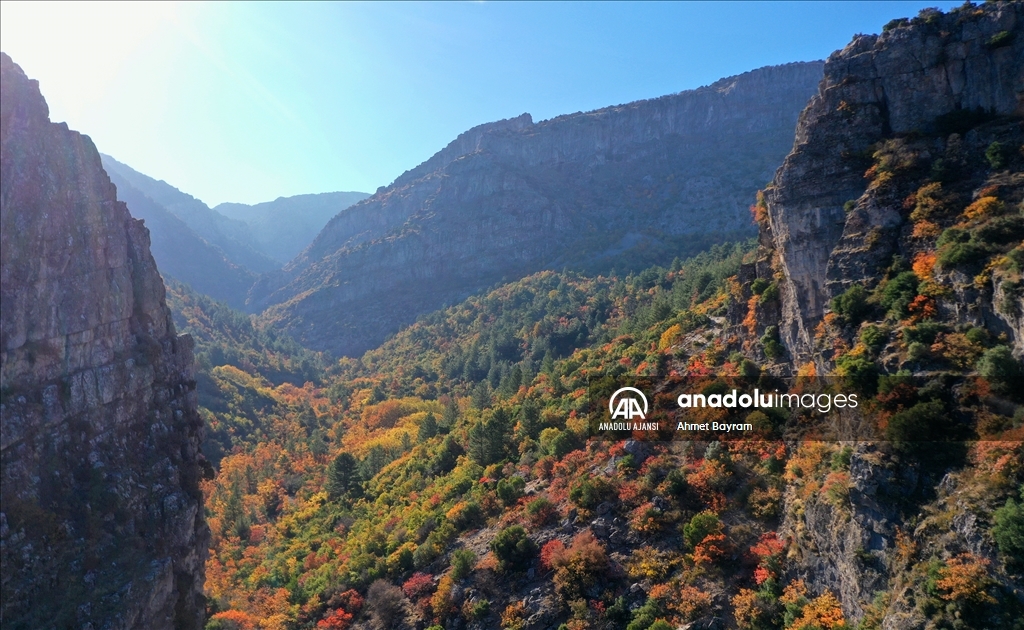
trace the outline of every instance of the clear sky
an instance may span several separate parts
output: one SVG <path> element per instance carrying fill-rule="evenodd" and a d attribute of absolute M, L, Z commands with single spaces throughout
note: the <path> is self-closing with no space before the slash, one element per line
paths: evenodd
<path fill-rule="evenodd" d="M 40 83 L 54 119 L 91 136 L 99 148 L 146 174 L 165 180 L 212 205 L 225 201 L 252 203 L 301 193 L 347 190 L 373 191 L 432 155 L 460 133 L 477 124 L 530 112 L 536 120 L 690 89 L 761 66 L 824 58 L 859 33 L 876 33 L 891 18 L 912 16 L 925 6 L 953 7 L 960 2 L 746 3 L 286 3 L 151 4 L 143 3 L 0 3 L 0 47 Z"/>

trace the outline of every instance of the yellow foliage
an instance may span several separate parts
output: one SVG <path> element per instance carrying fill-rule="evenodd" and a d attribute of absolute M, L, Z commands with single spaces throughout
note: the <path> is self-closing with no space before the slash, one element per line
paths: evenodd
<path fill-rule="evenodd" d="M 801 617 L 797 619 L 791 627 L 792 630 L 831 630 L 845 625 L 845 620 L 840 603 L 830 591 L 826 591 L 825 593 L 809 602 L 804 608 Z"/>
<path fill-rule="evenodd" d="M 680 324 L 675 324 L 668 328 L 661 336 L 659 342 L 659 350 L 663 351 L 669 348 L 676 343 L 682 333 L 682 328 Z"/>
<path fill-rule="evenodd" d="M 988 216 L 995 216 L 1002 213 L 1006 206 L 997 198 L 993 196 L 983 196 L 972 203 L 962 212 L 965 219 L 972 220 L 982 218 Z"/>

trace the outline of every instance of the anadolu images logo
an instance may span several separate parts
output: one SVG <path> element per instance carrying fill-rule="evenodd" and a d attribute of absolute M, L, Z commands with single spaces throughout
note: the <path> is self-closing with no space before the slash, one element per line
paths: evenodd
<path fill-rule="evenodd" d="M 640 390 L 633 387 L 623 387 L 614 392 L 609 400 L 609 410 L 612 420 L 619 418 L 630 420 L 636 418 L 645 419 L 645 416 L 648 411 L 648 402 L 645 396 Z M 625 392 L 633 392 L 639 396 L 643 404 L 642 411 L 638 400 L 634 397 L 630 396 L 622 396 L 616 405 L 616 399 Z"/>

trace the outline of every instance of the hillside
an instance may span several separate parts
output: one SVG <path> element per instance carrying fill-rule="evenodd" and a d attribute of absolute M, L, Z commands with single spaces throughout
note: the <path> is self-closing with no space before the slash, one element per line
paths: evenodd
<path fill-rule="evenodd" d="M 132 216 L 144 220 L 150 234 L 152 253 L 163 277 L 186 283 L 198 291 L 222 301 L 235 308 L 244 308 L 247 293 L 258 277 L 255 273 L 228 260 L 221 249 L 211 244 L 201 237 L 182 220 L 133 186 L 116 171 L 109 171 L 110 179 L 117 189 L 117 198 L 128 206 Z"/>
<path fill-rule="evenodd" d="M 243 222 L 231 219 L 214 211 L 201 201 L 161 180 L 157 180 L 141 173 L 107 155 L 101 154 L 104 169 L 125 182 L 181 220 L 205 241 L 219 248 L 230 263 L 259 274 L 278 269 L 280 264 L 262 251 L 256 242 L 248 226 Z"/>
<path fill-rule="evenodd" d="M 747 212 L 750 196 L 768 180 L 791 146 L 797 115 L 820 81 L 821 63 L 801 63 L 755 70 L 697 90 L 534 123 L 529 115 L 472 128 L 424 163 L 396 179 L 394 183 L 333 218 L 313 243 L 281 272 L 266 274 L 253 289 L 249 309 L 266 312 L 265 320 L 313 348 L 351 357 L 371 348 L 420 315 L 461 300 L 492 285 L 545 269 L 640 270 L 660 260 L 698 252 L 713 243 L 752 234 Z"/>
<path fill-rule="evenodd" d="M 274 385 L 244 366 L 230 372 L 239 400 L 263 396 L 277 433 L 251 442 L 241 435 L 205 488 L 213 540 L 207 575 L 212 628 L 671 628 L 830 629 L 1020 628 L 1024 610 L 1024 366 L 1021 361 L 1024 165 L 1019 86 L 1024 6 L 991 2 L 892 22 L 877 36 L 860 36 L 826 62 L 825 78 L 801 117 L 792 151 L 751 210 L 759 232 L 757 246 L 739 245 L 625 276 L 540 271 L 419 318 L 376 349 L 342 361 L 305 386 Z M 807 412 L 773 406 L 753 411 L 708 409 L 654 415 L 655 419 L 748 422 L 753 432 L 660 442 L 641 432 L 625 440 L 595 438 L 594 384 L 643 381 L 657 406 L 673 404 L 676 392 L 818 387 L 831 394 L 860 396 L 857 412 L 818 422 Z"/>
<path fill-rule="evenodd" d="M 354 204 L 370 196 L 366 193 L 356 192 L 332 192 L 283 197 L 267 202 L 251 205 L 235 203 L 223 203 L 213 208 L 213 211 L 247 224 L 262 251 L 283 265 L 293 259 L 315 239 L 317 235 L 334 216 Z"/>

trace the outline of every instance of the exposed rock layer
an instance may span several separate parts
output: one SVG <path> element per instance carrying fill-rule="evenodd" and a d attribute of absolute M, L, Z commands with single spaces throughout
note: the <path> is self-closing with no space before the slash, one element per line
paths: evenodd
<path fill-rule="evenodd" d="M 989 115 L 1024 116 L 1024 4 L 998 3 L 968 18 L 963 12 L 935 16 L 876 35 L 861 35 L 826 60 L 825 75 L 816 94 L 800 117 L 794 148 L 775 177 L 766 195 L 771 226 L 766 234 L 779 253 L 784 274 L 782 339 L 797 359 L 807 360 L 811 353 L 813 332 L 831 298 L 851 284 L 878 271 L 868 264 L 858 278 L 845 267 L 853 261 L 836 249 L 844 235 L 863 233 L 862 221 L 892 235 L 901 218 L 883 208 L 865 208 L 847 218 L 843 204 L 861 196 L 868 183 L 864 177 L 873 144 L 888 137 L 935 132 L 952 113 L 980 110 Z M 991 46 L 992 37 L 1004 31 L 1014 35 L 1007 45 Z"/>
<path fill-rule="evenodd" d="M 251 292 L 250 306 L 255 312 L 271 307 L 268 317 L 311 347 L 352 355 L 373 347 L 414 318 L 506 279 L 513 279 L 544 268 L 574 267 L 595 270 L 668 263 L 674 255 L 720 240 L 752 233 L 748 210 L 750 199 L 790 149 L 796 118 L 820 79 L 821 63 L 813 62 L 766 68 L 723 80 L 705 88 L 585 113 L 573 114 L 534 124 L 529 115 L 472 128 L 424 163 L 399 177 L 392 185 L 336 216 L 300 256 L 279 273 L 266 274 Z"/>
<path fill-rule="evenodd" d="M 177 335 L 164 302 L 164 287 L 149 250 L 148 230 L 118 200 L 90 139 L 51 121 L 37 82 L 28 79 L 7 55 L 2 55 L 2 153 L 0 157 L 0 272 L 3 309 L 0 313 L 0 441 L 2 489 L 0 552 L 3 597 L 0 616 L 4 628 L 190 629 L 203 627 L 203 567 L 208 541 L 199 486 L 201 421 L 197 414 L 191 338 Z"/>

